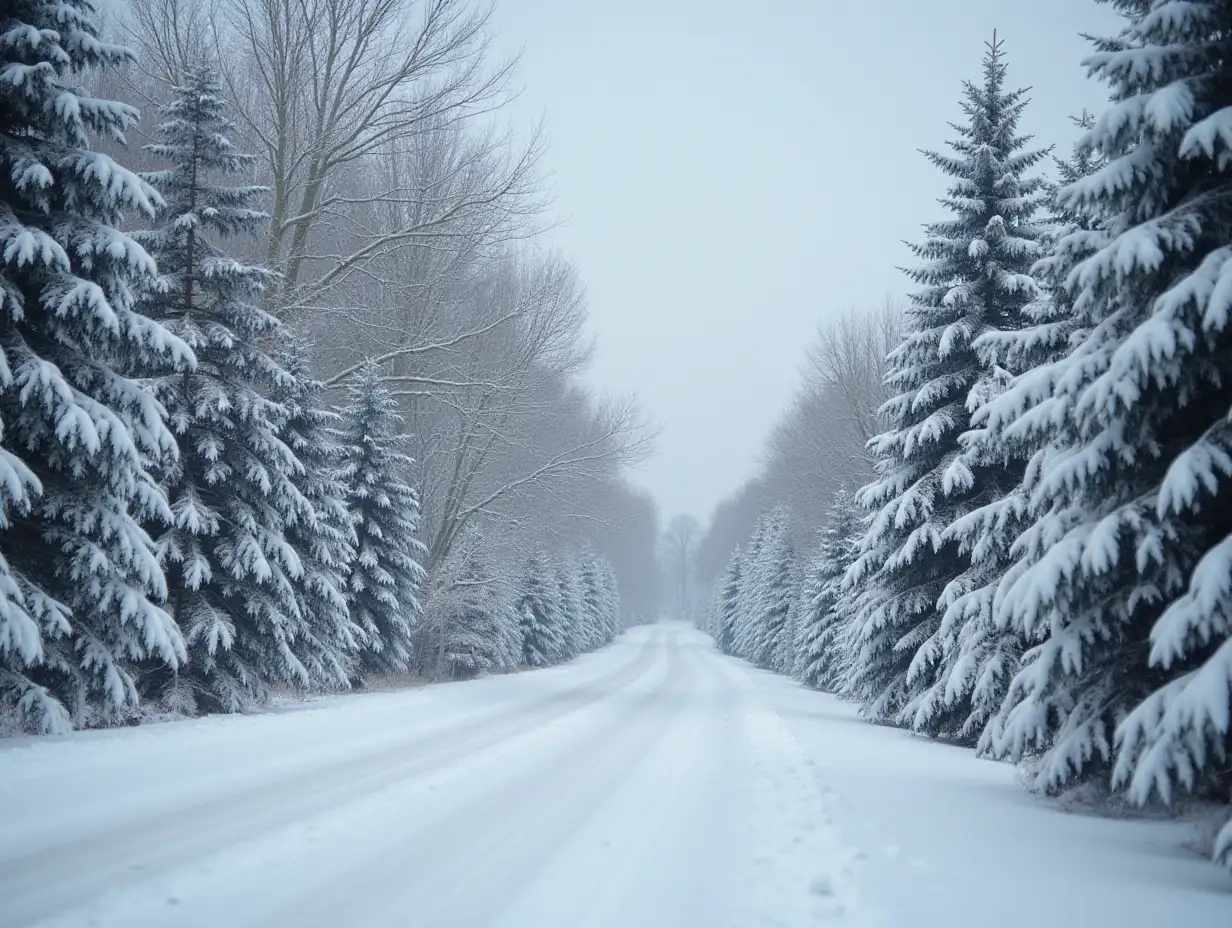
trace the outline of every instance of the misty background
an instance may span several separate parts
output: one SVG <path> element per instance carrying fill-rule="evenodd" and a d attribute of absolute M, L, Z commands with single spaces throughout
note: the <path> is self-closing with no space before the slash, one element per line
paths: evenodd
<path fill-rule="evenodd" d="M 764 441 L 798 384 L 806 347 L 820 326 L 850 308 L 871 306 L 911 290 L 899 267 L 913 262 L 902 241 L 921 239 L 921 224 L 935 217 L 945 180 L 917 150 L 942 148 L 960 112 L 962 81 L 978 78 L 984 47 L 995 29 L 1005 42 L 1010 86 L 1032 87 L 1022 129 L 1063 155 L 1077 135 L 1067 116 L 1098 108 L 1107 95 L 1077 64 L 1090 50 L 1081 33 L 1109 34 L 1117 19 L 1109 8 L 1070 0 L 972 0 L 837 2 L 810 0 L 575 3 L 570 0 L 507 0 L 496 7 L 494 36 L 501 55 L 520 54 L 513 114 L 523 126 L 545 117 L 550 143 L 545 153 L 558 225 L 544 235 L 576 264 L 585 287 L 599 352 L 586 377 L 607 391 L 636 389 L 646 409 L 662 427 L 655 456 L 634 469 L 633 480 L 651 490 L 666 515 L 686 513 L 702 520 L 760 466 Z"/>

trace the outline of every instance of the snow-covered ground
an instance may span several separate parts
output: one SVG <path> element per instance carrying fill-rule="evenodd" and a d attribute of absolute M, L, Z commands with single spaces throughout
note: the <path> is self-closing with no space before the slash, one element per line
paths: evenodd
<path fill-rule="evenodd" d="M 705 637 L 681 625 L 630 631 L 609 648 L 564 667 L 405 692 L 326 699 L 258 716 L 196 720 L 50 739 L 16 739 L 0 745 L 0 926 L 296 926 L 410 926 L 536 928 L 910 925 L 914 928 L 1222 926 L 1232 925 L 1232 879 L 1185 848 L 1192 826 L 1106 820 L 1065 813 L 1022 792 L 1012 768 L 856 720 L 850 707 L 716 654 Z"/>

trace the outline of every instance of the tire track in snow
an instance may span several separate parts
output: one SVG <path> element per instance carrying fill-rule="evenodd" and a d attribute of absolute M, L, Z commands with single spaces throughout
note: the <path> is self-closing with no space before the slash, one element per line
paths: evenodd
<path fill-rule="evenodd" d="M 508 923 L 501 917 L 526 885 L 592 815 L 673 728 L 675 720 L 688 706 L 684 696 L 692 686 L 693 669 L 683 661 L 676 632 L 661 637 L 666 658 L 662 679 L 647 690 L 604 702 L 615 717 L 603 725 L 597 716 L 575 737 L 564 739 L 550 751 L 535 750 L 534 761 L 444 821 L 410 832 L 402 841 L 380 849 L 381 861 L 374 866 L 371 858 L 346 865 L 336 879 L 289 912 L 252 922 L 253 926 L 274 923 L 313 928 L 349 924 L 370 927 L 478 928 Z M 401 878 L 406 882 L 395 894 L 387 890 Z"/>
<path fill-rule="evenodd" d="M 200 858 L 356 800 L 417 775 L 440 769 L 587 709 L 641 679 L 658 657 L 654 638 L 648 638 L 631 662 L 606 675 L 519 705 L 508 711 L 453 728 L 422 733 L 375 750 L 315 766 L 248 787 L 99 831 L 28 854 L 0 860 L 0 928 L 20 928 L 91 902 L 106 894 L 150 880 Z"/>
<path fill-rule="evenodd" d="M 739 849 L 746 847 L 743 811 L 747 799 L 735 688 L 715 666 L 708 650 L 709 641 L 690 629 L 682 636 L 682 653 L 692 669 L 686 707 L 641 761 L 632 767 L 584 831 L 573 837 L 499 922 L 504 928 L 569 924 L 575 928 L 693 928 L 727 928 Z"/>

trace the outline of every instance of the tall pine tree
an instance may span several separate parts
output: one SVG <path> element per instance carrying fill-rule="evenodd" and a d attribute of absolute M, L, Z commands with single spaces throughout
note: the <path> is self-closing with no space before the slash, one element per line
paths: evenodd
<path fill-rule="evenodd" d="M 592 553 L 586 556 L 580 565 L 580 605 L 584 623 L 585 637 L 583 650 L 592 650 L 601 646 L 612 639 L 612 631 L 608 626 L 604 605 L 605 593 L 601 565 L 597 557 Z"/>
<path fill-rule="evenodd" d="M 521 661 L 520 622 L 505 578 L 490 568 L 477 545 L 467 543 L 461 566 L 451 578 L 449 588 L 435 592 L 431 606 L 434 611 L 445 611 L 441 623 L 443 639 L 442 646 L 445 669 L 451 678 L 463 679 L 518 665 Z"/>
<path fill-rule="evenodd" d="M 968 569 L 946 587 L 939 603 L 944 610 L 941 634 L 952 641 L 946 663 L 916 713 L 921 720 L 954 707 L 971 706 L 965 719 L 959 714 L 951 715 L 952 733 L 965 740 L 977 739 L 1000 709 L 1027 642 L 1019 630 L 998 620 L 998 601 L 1018 571 L 1015 544 L 1031 522 L 1028 466 L 1039 445 L 1006 429 L 1001 403 L 992 398 L 973 413 L 972 429 L 961 437 L 964 457 L 973 467 L 1002 464 L 1005 476 L 1019 476 L 1015 486 L 1002 485 L 1001 492 L 950 526 L 945 537 L 956 541 L 971 560 Z M 980 335 L 974 346 L 990 367 L 999 366 L 1016 378 L 1005 390 L 1011 397 L 1023 395 L 1023 385 L 1035 394 L 1049 387 L 1036 376 L 1036 369 L 1066 355 L 1074 334 L 1074 318 L 1064 290 L 1063 263 L 1051 252 L 1031 269 L 1042 288 L 1038 298 L 1022 309 L 1029 326 L 1018 330 L 993 330 Z M 1059 188 L 1091 173 L 1100 163 L 1089 150 L 1077 145 L 1070 160 L 1055 160 L 1061 184 L 1048 184 L 1051 225 L 1046 242 L 1051 245 L 1078 230 L 1095 231 L 1089 220 L 1058 203 Z M 1074 123 L 1088 130 L 1094 123 L 1086 113 Z"/>
<path fill-rule="evenodd" d="M 764 515 L 757 523 L 746 548 L 741 563 L 742 575 L 734 611 L 732 654 L 751 661 L 756 653 L 758 637 L 761 631 L 760 618 L 760 604 L 763 588 L 762 554 L 768 534 L 768 520 Z"/>
<path fill-rule="evenodd" d="M 285 537 L 299 558 L 304 573 L 294 588 L 303 620 L 299 652 L 316 682 L 323 686 L 346 686 L 353 674 L 355 656 L 364 633 L 351 619 L 346 583 L 355 555 L 356 536 L 354 522 L 348 507 L 348 488 L 340 473 L 347 455 L 338 435 L 340 416 L 324 407 L 324 386 L 311 375 L 308 345 L 296 337 L 288 336 L 279 360 L 288 376 L 274 396 L 285 409 L 279 435 L 301 464 L 291 479 L 311 508 L 300 512 L 286 527 Z"/>
<path fill-rule="evenodd" d="M 604 558 L 599 561 L 599 574 L 602 610 L 605 630 L 605 640 L 610 641 L 616 638 L 624 629 L 619 582 L 615 568 L 608 559 Z"/>
<path fill-rule="evenodd" d="M 586 649 L 585 644 L 586 633 L 582 596 L 576 563 L 572 559 L 564 558 L 557 564 L 554 575 L 557 592 L 556 599 L 561 626 L 561 650 L 556 660 L 563 661 L 570 660 Z"/>
<path fill-rule="evenodd" d="M 782 672 L 790 669 L 794 638 L 791 628 L 791 614 L 795 591 L 795 552 L 790 536 L 790 517 L 786 508 L 779 506 L 770 513 L 766 538 L 759 557 L 757 613 L 758 632 L 754 649 L 750 659 L 759 667 Z"/>
<path fill-rule="evenodd" d="M 969 426 L 971 414 L 1004 386 L 1005 372 L 989 366 L 974 348 L 973 341 L 986 332 L 1021 327 L 1023 306 L 1036 294 L 1029 267 L 1039 257 L 1042 232 L 1033 222 L 1043 183 L 1027 175 L 1046 153 L 1024 149 L 1029 139 L 1016 132 L 1026 102 L 1023 90 L 1005 90 L 1006 66 L 1001 45 L 994 35 L 984 59 L 982 84 L 967 83 L 963 108 L 967 121 L 950 144 L 953 154 L 926 153 L 930 161 L 953 179 L 943 201 L 953 218 L 928 225 L 926 242 L 911 249 L 924 263 L 907 273 L 920 287 L 907 310 L 902 344 L 890 355 L 887 383 L 899 392 L 882 407 L 890 427 L 871 442 L 878 459 L 877 479 L 859 492 L 859 503 L 873 514 L 846 582 L 859 591 L 854 642 L 857 649 L 845 688 L 873 719 L 896 719 L 931 731 L 952 726 L 952 716 L 966 717 L 965 707 L 952 707 L 942 715 L 924 700 L 955 647 L 952 630 L 943 628 L 938 603 L 947 585 L 965 571 L 968 563 L 959 542 L 948 535 L 950 526 L 1015 482 L 1000 461 L 967 461 L 959 439 Z"/>
<path fill-rule="evenodd" d="M 520 617 L 523 646 L 523 662 L 530 667 L 548 666 L 563 661 L 566 650 L 565 633 L 559 598 L 559 588 L 554 573 L 546 566 L 542 555 L 531 555 L 522 572 L 520 595 L 516 606 Z"/>
<path fill-rule="evenodd" d="M 741 576 L 735 609 L 733 653 L 765 669 L 781 669 L 795 647 L 789 626 L 795 583 L 795 556 L 789 532 L 789 512 L 779 504 L 761 517 L 749 543 L 747 556 L 742 559 Z"/>
<path fill-rule="evenodd" d="M 369 673 L 400 673 L 411 667 L 414 634 L 420 618 L 419 591 L 425 577 L 420 562 L 424 548 L 417 538 L 420 505 L 414 489 L 406 482 L 414 467 L 404 449 L 407 441 L 399 431 L 402 420 L 396 408 L 396 399 L 382 383 L 379 365 L 370 361 L 362 366 L 350 384 L 350 403 L 344 413 L 340 439 L 347 452 L 340 476 L 348 487 L 348 499 L 357 537 L 355 558 L 347 581 L 353 620 L 361 631 L 360 670 Z"/>
<path fill-rule="evenodd" d="M 1006 430 L 1040 441 L 1029 498 L 1034 522 L 1018 544 L 1023 564 L 1000 600 L 1001 620 L 1039 643 L 1029 652 L 985 741 L 994 752 L 1015 757 L 1040 751 L 1039 784 L 1050 789 L 1107 771 L 1119 738 L 1114 778 L 1140 800 L 1210 787 L 1228 775 L 1232 676 L 1232 418 L 1232 207 L 1232 92 L 1227 63 L 1232 52 L 1232 1 L 1169 3 L 1117 0 L 1129 23 L 1119 37 L 1099 42 L 1086 66 L 1111 87 L 1111 101 L 1083 144 L 1107 162 L 1060 191 L 1062 205 L 1089 218 L 1091 229 L 1077 229 L 1057 243 L 1059 273 L 1072 314 L 1071 352 L 1040 370 L 997 410 L 1012 422 Z"/>
<path fill-rule="evenodd" d="M 82 73 L 127 64 L 128 51 L 101 41 L 95 6 L 88 0 L 9 0 L 0 16 L 0 699 L 10 702 L 33 728 L 59 732 L 99 714 L 113 718 L 138 698 L 131 666 L 142 659 L 173 669 L 185 660 L 185 646 L 175 623 L 163 607 L 167 586 L 142 522 L 170 517 L 148 465 L 174 457 L 175 445 L 159 405 L 131 375 L 192 367 L 192 351 L 134 305 L 134 292 L 153 283 L 156 266 L 146 251 L 120 229 L 125 213 L 150 217 L 161 200 L 151 187 L 106 155 L 88 150 L 92 135 L 121 141 L 138 116 L 131 107 L 90 96 L 77 85 Z"/>
<path fill-rule="evenodd" d="M 169 526 L 155 528 L 160 556 L 167 570 L 172 611 L 188 643 L 191 661 L 185 674 L 150 674 L 151 684 L 180 709 L 203 707 L 236 712 L 265 697 L 270 680 L 307 687 L 314 679 L 299 650 L 304 620 L 296 590 L 304 575 L 299 557 L 284 535 L 289 523 L 313 517 L 312 508 L 294 483 L 301 466 L 278 433 L 286 412 L 269 394 L 291 383 L 288 375 L 267 353 L 262 343 L 277 329 L 277 321 L 257 305 L 273 273 L 238 261 L 222 248 L 232 240 L 263 231 L 269 217 L 247 205 L 263 188 L 227 185 L 227 179 L 251 166 L 252 158 L 236 152 L 226 135 L 234 127 L 226 117 L 215 74 L 207 67 L 188 69 L 148 150 L 170 166 L 143 176 L 166 197 L 161 226 L 138 236 L 158 261 L 162 285 L 143 294 L 143 306 L 193 348 L 199 362 L 195 371 L 152 381 L 179 445 L 179 458 L 163 474 L 172 514 Z"/>
<path fill-rule="evenodd" d="M 837 687 L 847 666 L 846 636 L 851 618 L 846 609 L 849 600 L 842 596 L 841 586 L 843 577 L 855 558 L 860 526 L 857 513 L 846 487 L 839 487 L 831 506 L 818 548 L 810 564 L 806 581 L 802 589 L 797 637 L 797 663 L 795 674 L 806 686 L 829 691 Z"/>
<path fill-rule="evenodd" d="M 734 654 L 734 636 L 743 581 L 743 551 L 738 547 L 732 553 L 718 593 L 715 611 L 715 628 L 713 634 L 717 648 L 724 654 Z"/>

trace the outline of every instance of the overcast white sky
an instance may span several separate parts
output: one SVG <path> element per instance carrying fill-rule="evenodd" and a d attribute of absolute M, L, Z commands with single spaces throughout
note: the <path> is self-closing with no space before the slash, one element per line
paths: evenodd
<path fill-rule="evenodd" d="M 1073 142 L 1068 115 L 1099 108 L 1106 96 L 1078 64 L 1088 49 L 1079 32 L 1109 33 L 1117 22 L 1105 6 L 1080 0 L 501 0 L 495 23 L 501 53 L 522 50 L 518 119 L 545 115 L 552 143 L 548 157 L 561 225 L 553 243 L 579 266 L 601 348 L 591 379 L 605 390 L 635 389 L 664 430 L 656 457 L 635 476 L 659 498 L 665 517 L 684 511 L 702 518 L 756 469 L 762 439 L 790 397 L 805 346 L 826 315 L 909 289 L 897 267 L 912 260 L 901 241 L 919 238 L 921 223 L 937 218 L 945 180 L 917 151 L 944 145 L 958 119 L 962 80 L 979 78 L 984 45 L 995 28 L 1005 40 L 1012 85 L 1033 87 L 1024 127 L 1042 144 Z"/>

